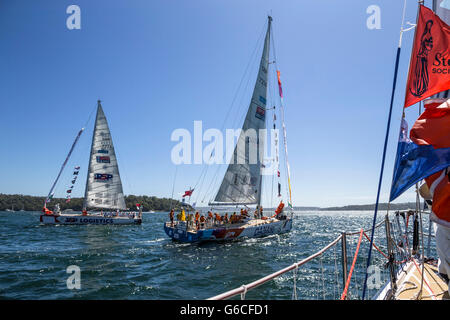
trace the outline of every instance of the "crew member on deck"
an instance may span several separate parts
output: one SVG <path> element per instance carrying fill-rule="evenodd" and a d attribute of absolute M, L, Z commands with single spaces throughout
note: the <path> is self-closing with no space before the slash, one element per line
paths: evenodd
<path fill-rule="evenodd" d="M 195 220 L 196 228 L 199 229 L 199 222 L 200 216 L 198 210 L 195 214 Z"/>
<path fill-rule="evenodd" d="M 205 218 L 203 215 L 201 215 L 200 220 L 200 227 L 203 229 L 204 228 Z"/>
<path fill-rule="evenodd" d="M 436 233 L 435 237 L 436 241 L 436 247 L 439 258 L 438 266 L 438 270 L 441 275 L 448 280 L 450 277 L 450 200 L 450 167 L 449 167 L 426 178 L 426 184 L 421 186 L 419 191 L 423 198 L 427 200 L 432 200 L 432 204 L 430 216 L 431 220 L 436 223 Z M 446 288 L 449 292 L 450 295 L 450 288 Z"/>
<path fill-rule="evenodd" d="M 174 224 L 174 211 L 172 208 L 169 214 L 169 216 L 171 223 L 172 228 Z"/>

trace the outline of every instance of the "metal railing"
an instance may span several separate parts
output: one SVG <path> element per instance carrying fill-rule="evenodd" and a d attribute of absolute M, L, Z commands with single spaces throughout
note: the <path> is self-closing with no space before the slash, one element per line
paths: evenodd
<path fill-rule="evenodd" d="M 228 299 L 239 294 L 243 294 L 242 298 L 244 298 L 247 291 L 252 289 L 269 281 L 283 274 L 299 267 L 303 265 L 317 257 L 321 255 L 326 251 L 338 243 L 341 239 L 343 235 L 339 235 L 337 238 L 319 251 L 308 257 L 302 260 L 287 267 L 248 284 L 244 285 L 240 287 L 207 299 L 208 300 L 219 300 Z"/>
<path fill-rule="evenodd" d="M 244 299 L 247 292 L 288 272 L 294 270 L 303 265 L 320 256 L 328 250 L 336 245 L 341 240 L 342 259 L 343 275 L 343 283 L 345 287 L 347 280 L 347 236 L 357 235 L 372 230 L 370 229 L 367 230 L 361 230 L 353 232 L 344 232 L 335 239 L 320 250 L 304 259 L 298 262 L 292 264 L 285 268 L 275 272 L 257 280 L 239 287 L 209 298 L 206 300 L 222 300 L 231 298 L 240 294 L 242 299 Z M 376 228 L 381 226 L 386 222 L 383 220 L 374 227 Z"/>

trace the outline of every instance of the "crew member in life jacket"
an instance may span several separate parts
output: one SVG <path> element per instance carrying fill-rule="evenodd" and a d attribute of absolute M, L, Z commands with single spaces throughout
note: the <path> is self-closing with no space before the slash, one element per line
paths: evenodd
<path fill-rule="evenodd" d="M 203 230 L 204 227 L 205 221 L 206 220 L 204 216 L 202 215 L 201 214 L 200 221 L 200 226 Z"/>
<path fill-rule="evenodd" d="M 198 210 L 195 214 L 195 222 L 197 230 L 199 229 L 199 222 L 200 216 Z"/>
<path fill-rule="evenodd" d="M 228 224 L 229 222 L 228 213 L 225 213 L 224 217 L 223 221 L 224 219 L 224 224 Z"/>
<path fill-rule="evenodd" d="M 425 200 L 432 200 L 430 218 L 436 225 L 436 244 L 437 252 L 439 257 L 438 268 L 439 273 L 445 278 L 450 278 L 450 167 L 449 167 L 426 178 L 426 184 L 422 185 L 420 189 L 420 193 Z"/>
<path fill-rule="evenodd" d="M 274 217 L 276 217 L 280 220 L 285 220 L 286 218 L 286 216 L 281 214 L 283 212 L 284 204 L 281 200 L 280 203 L 275 211 L 275 213 Z"/>
<path fill-rule="evenodd" d="M 43 212 L 47 215 L 49 215 L 53 214 L 53 211 L 49 210 L 48 208 L 44 207 L 42 211 Z"/>
<path fill-rule="evenodd" d="M 82 213 L 83 216 L 87 216 L 87 211 L 88 210 L 84 209 L 83 208 Z"/>

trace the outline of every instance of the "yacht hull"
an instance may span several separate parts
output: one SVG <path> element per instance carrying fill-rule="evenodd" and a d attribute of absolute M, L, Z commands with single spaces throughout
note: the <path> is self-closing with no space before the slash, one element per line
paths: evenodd
<path fill-rule="evenodd" d="M 291 218 L 283 220 L 274 219 L 268 220 L 264 220 L 258 219 L 252 220 L 247 223 L 242 223 L 234 225 L 220 226 L 197 230 L 186 231 L 186 224 L 178 224 L 172 227 L 170 222 L 166 222 L 164 226 L 164 230 L 169 237 L 176 241 L 188 243 L 211 241 L 228 241 L 243 238 L 256 238 L 263 237 L 275 234 L 280 234 L 289 232 L 292 228 L 292 220 Z"/>
<path fill-rule="evenodd" d="M 63 214 L 58 215 L 50 214 L 42 214 L 40 217 L 40 222 L 44 224 L 49 224 L 54 225 L 58 224 L 69 225 L 86 225 L 90 224 L 97 225 L 118 225 L 141 224 L 143 219 L 124 216 L 126 217 L 107 217 L 99 215 Z"/>

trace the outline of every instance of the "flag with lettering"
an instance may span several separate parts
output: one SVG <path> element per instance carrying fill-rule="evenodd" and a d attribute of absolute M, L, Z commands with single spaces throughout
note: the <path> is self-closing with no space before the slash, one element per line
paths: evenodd
<path fill-rule="evenodd" d="M 443 21 L 431 10 L 421 4 L 420 8 L 418 22 L 416 27 L 414 44 L 411 55 L 404 107 L 410 106 L 437 93 L 450 89 L 450 52 L 449 48 L 450 42 L 450 26 Z"/>

